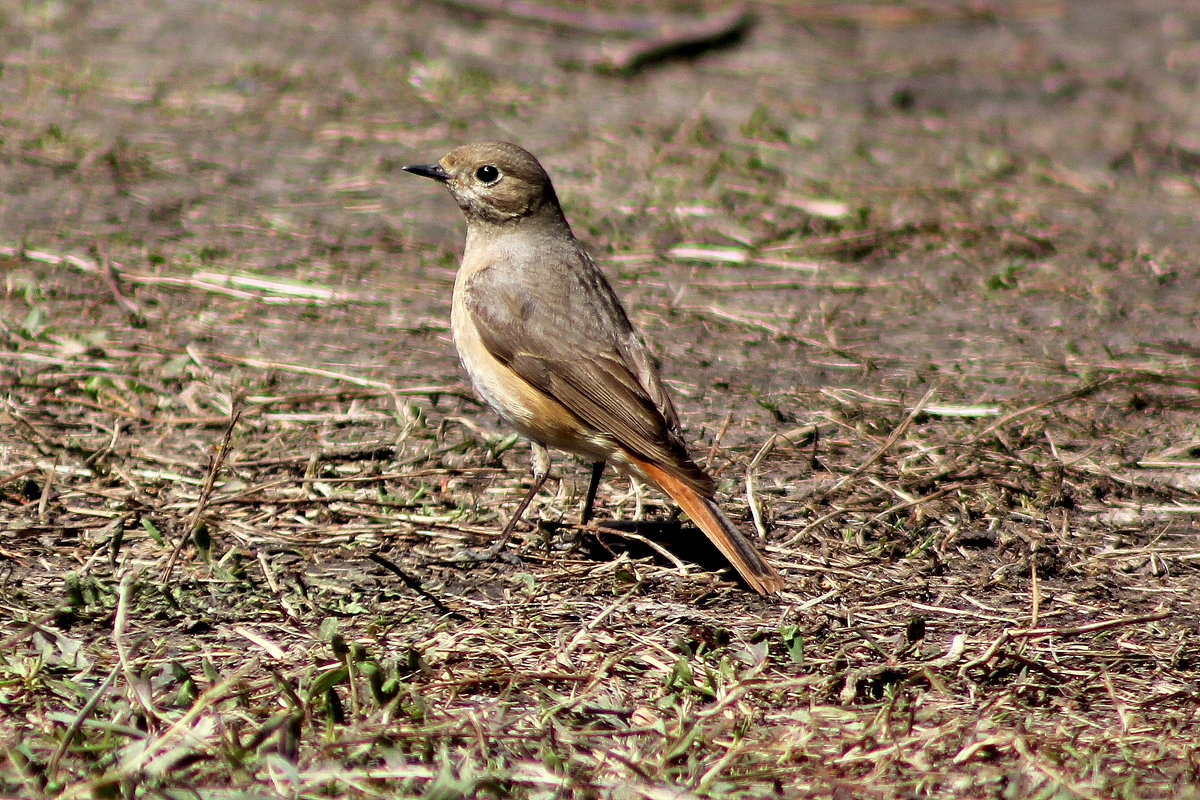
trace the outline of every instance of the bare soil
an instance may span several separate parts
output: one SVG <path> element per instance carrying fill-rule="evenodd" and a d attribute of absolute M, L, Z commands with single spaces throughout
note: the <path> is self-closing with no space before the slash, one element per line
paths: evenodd
<path fill-rule="evenodd" d="M 753 3 L 753 26 L 726 46 L 617 76 L 590 66 L 626 38 L 436 2 L 80 3 L 24 2 L 0 13 L 0 795 L 8 797 L 1200 798 L 1200 136 L 1200 9 L 1185 0 Z M 543 159 L 575 227 L 610 276 L 658 356 L 701 460 L 716 474 L 732 517 L 760 534 L 790 583 L 779 599 L 753 596 L 662 498 L 614 476 L 601 490 L 605 531 L 574 526 L 587 469 L 564 455 L 504 560 L 477 562 L 527 486 L 528 449 L 470 394 L 448 338 L 449 295 L 464 226 L 445 193 L 399 169 L 484 137 L 517 141 Z M 597 3 L 587 9 L 647 20 L 722 12 L 720 5 Z"/>

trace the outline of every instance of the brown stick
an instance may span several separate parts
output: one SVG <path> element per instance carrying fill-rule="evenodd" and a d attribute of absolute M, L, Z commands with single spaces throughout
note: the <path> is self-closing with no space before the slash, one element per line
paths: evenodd
<path fill-rule="evenodd" d="M 721 13 L 706 17 L 612 15 L 566 9 L 524 0 L 438 0 L 452 9 L 493 16 L 503 16 L 523 22 L 534 22 L 596 35 L 638 37 L 634 42 L 605 50 L 590 59 L 591 66 L 600 71 L 621 74 L 630 74 L 652 63 L 673 57 L 693 55 L 737 41 L 751 25 L 752 19 L 748 4 L 740 3 Z"/>
<path fill-rule="evenodd" d="M 439 0 L 442 4 L 453 9 L 479 14 L 501 16 L 525 22 L 534 22 L 594 34 L 634 36 L 649 36 L 662 32 L 665 22 L 660 18 L 645 16 L 607 14 L 567 9 L 525 0 Z"/>
<path fill-rule="evenodd" d="M 593 67 L 599 71 L 626 74 L 635 72 L 655 62 L 678 56 L 694 56 L 711 49 L 735 43 L 746 33 L 753 21 L 749 8 L 744 5 L 738 5 L 723 13 L 706 18 L 665 24 L 653 35 L 604 52 L 592 62 Z"/>
<path fill-rule="evenodd" d="M 219 473 L 229 452 L 233 432 L 241 418 L 244 408 L 244 402 L 239 397 L 235 402 L 235 406 L 227 428 L 217 450 L 211 458 L 205 480 L 195 506 L 183 534 L 170 554 L 166 564 L 161 572 L 162 582 L 167 582 L 183 549 L 196 533 L 202 521 L 201 517 L 208 505 Z"/>

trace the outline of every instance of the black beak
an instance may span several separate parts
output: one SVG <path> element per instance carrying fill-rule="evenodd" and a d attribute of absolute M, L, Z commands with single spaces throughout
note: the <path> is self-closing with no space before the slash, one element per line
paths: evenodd
<path fill-rule="evenodd" d="M 402 169 L 413 174 L 440 182 L 444 183 L 448 181 L 451 176 L 438 164 L 424 165 L 420 164 L 406 165 Z"/>

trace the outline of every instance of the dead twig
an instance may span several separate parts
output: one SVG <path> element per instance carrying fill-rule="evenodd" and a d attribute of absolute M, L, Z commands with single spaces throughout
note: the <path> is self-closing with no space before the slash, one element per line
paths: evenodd
<path fill-rule="evenodd" d="M 1019 419 L 1049 407 L 1065 402 L 1087 396 L 1118 380 L 1122 376 L 1111 375 L 1089 382 L 1076 388 L 1056 395 L 1045 400 L 1009 413 L 1001 417 L 967 440 L 967 444 L 974 444 L 1002 428 Z"/>
<path fill-rule="evenodd" d="M 145 317 L 140 307 L 122 292 L 118 276 L 113 263 L 105 250 L 101 248 L 99 263 L 101 276 L 117 304 L 126 313 L 131 325 L 139 328 L 145 324 Z"/>
<path fill-rule="evenodd" d="M 184 535 L 178 541 L 161 573 L 161 577 L 164 583 L 167 581 L 184 546 L 193 538 L 202 522 L 201 517 L 208 505 L 219 473 L 229 452 L 233 432 L 241 418 L 244 407 L 243 401 L 238 397 L 229 423 L 222 439 L 210 461 L 205 480 L 195 506 L 186 526 Z"/>
<path fill-rule="evenodd" d="M 0 256 L 12 257 L 57 266 L 66 266 L 82 272 L 99 276 L 113 293 L 119 305 L 135 320 L 141 317 L 140 308 L 120 292 L 118 279 L 129 283 L 151 285 L 171 285 L 200 290 L 215 294 L 269 304 L 326 304 L 335 300 L 332 290 L 322 287 L 312 287 L 267 280 L 249 276 L 239 276 L 205 272 L 199 272 L 190 277 L 150 275 L 129 270 L 103 256 L 101 263 L 73 254 L 62 254 L 11 246 L 0 246 Z M 253 288 L 259 292 L 237 289 L 237 285 Z"/>
<path fill-rule="evenodd" d="M 467 617 L 461 613 L 449 608 L 438 598 L 426 590 L 420 581 L 410 575 L 393 562 L 376 553 L 366 553 L 367 558 L 395 575 L 409 588 L 434 605 L 440 613 L 444 614 L 458 621 L 467 621 Z"/>
<path fill-rule="evenodd" d="M 899 439 L 907 431 L 929 402 L 937 390 L 937 386 L 931 386 L 906 416 L 893 430 L 885 440 L 860 465 L 821 494 L 820 499 L 823 500 L 831 496 L 844 486 L 849 481 L 857 477 L 875 464 Z"/>
<path fill-rule="evenodd" d="M 749 6 L 742 2 L 720 13 L 701 17 L 687 17 L 676 15 L 614 15 L 569 9 L 525 0 L 440 0 L 441 4 L 457 10 L 492 16 L 502 16 L 522 22 L 535 23 L 594 35 L 638 37 L 634 42 L 604 48 L 588 62 L 598 71 L 628 75 L 656 62 L 679 56 L 692 56 L 736 42 L 746 33 L 753 21 Z"/>
<path fill-rule="evenodd" d="M 1033 639 L 1051 637 L 1075 636 L 1166 619 L 1174 615 L 1170 611 L 1162 611 L 1152 613 L 1099 621 L 1076 626 L 1031 628 L 1007 628 L 1000 633 L 980 656 L 960 666 L 959 673 L 962 677 L 971 669 L 988 663 L 1002 647 L 1015 639 Z"/>
<path fill-rule="evenodd" d="M 779 441 L 786 441 L 793 444 L 804 441 L 810 438 L 815 439 L 818 435 L 818 428 L 814 424 L 781 433 L 772 434 L 762 446 L 747 467 L 745 481 L 747 501 L 755 527 L 761 537 L 766 538 L 767 533 L 765 524 L 763 520 L 761 506 L 756 495 L 755 482 L 755 473 L 762 462 L 773 450 Z"/>
<path fill-rule="evenodd" d="M 666 26 L 686 24 L 686 20 L 676 17 L 667 18 L 644 15 L 619 15 L 577 10 L 525 0 L 439 0 L 442 5 L 455 9 L 484 15 L 503 16 L 522 22 L 531 22 L 591 34 L 631 36 L 652 36 L 660 32 Z"/>
<path fill-rule="evenodd" d="M 1172 616 L 1172 612 L 1162 611 L 1139 615 L 1099 621 L 1076 626 L 1064 627 L 1051 627 L 1016 629 L 1006 631 L 1011 638 L 1039 638 L 1051 636 L 1075 636 L 1166 619 Z"/>
<path fill-rule="evenodd" d="M 747 6 L 739 5 L 714 16 L 685 22 L 680 20 L 665 26 L 650 37 L 617 47 L 606 48 L 593 62 L 593 67 L 599 71 L 628 75 L 656 62 L 679 56 L 689 57 L 738 42 L 752 25 L 753 17 Z"/>

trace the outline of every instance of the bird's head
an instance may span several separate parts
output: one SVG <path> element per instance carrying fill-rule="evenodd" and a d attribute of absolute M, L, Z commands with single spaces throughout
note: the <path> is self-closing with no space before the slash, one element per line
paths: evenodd
<path fill-rule="evenodd" d="M 403 167 L 405 171 L 443 183 L 457 202 L 469 222 L 480 221 L 499 224 L 535 215 L 549 208 L 554 214 L 562 215 L 550 178 L 535 157 L 519 146 L 504 142 L 483 142 L 460 146 L 451 151 L 434 164 L 416 164 Z"/>

